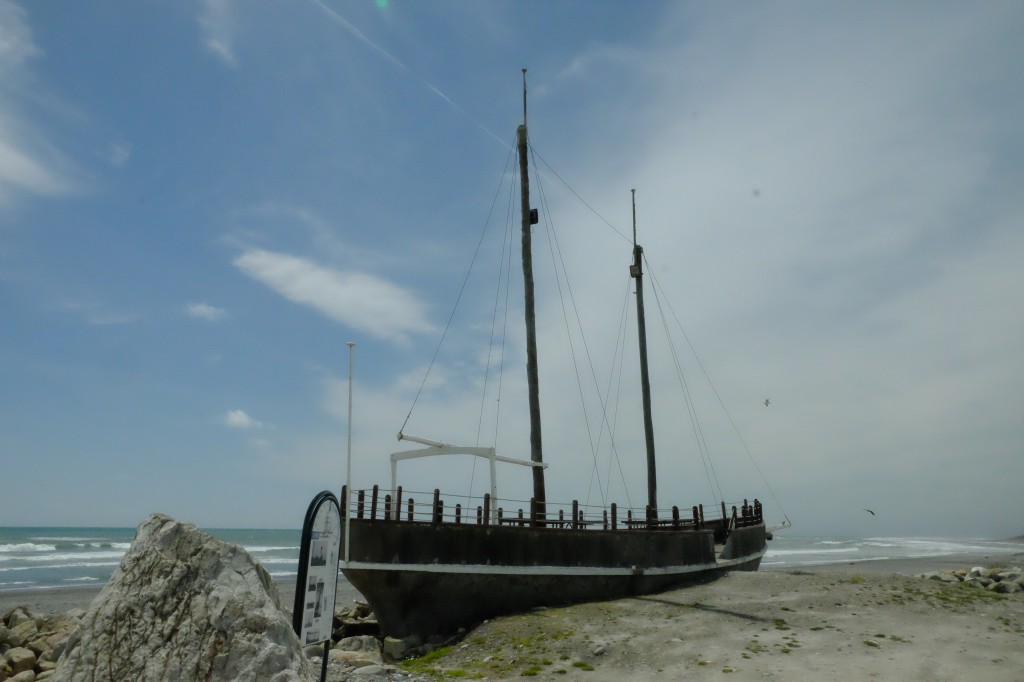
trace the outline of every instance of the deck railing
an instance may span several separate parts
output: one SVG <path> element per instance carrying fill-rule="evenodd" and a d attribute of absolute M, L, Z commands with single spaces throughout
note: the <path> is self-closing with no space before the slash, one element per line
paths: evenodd
<path fill-rule="evenodd" d="M 677 506 L 667 509 L 625 509 L 625 519 L 615 502 L 608 507 L 581 506 L 576 499 L 569 505 L 547 504 L 548 509 L 557 508 L 557 512 L 542 513 L 535 500 L 523 501 L 505 500 L 513 504 L 526 505 L 509 512 L 488 494 L 480 498 L 466 498 L 467 504 L 446 505 L 438 488 L 431 493 L 404 491 L 402 487 L 383 491 L 376 484 L 370 489 L 356 489 L 353 501 L 348 500 L 347 489 L 342 487 L 341 505 L 354 519 L 387 522 L 412 522 L 438 524 L 467 524 L 507 526 L 511 527 L 618 530 L 704 530 L 710 528 L 724 531 L 763 523 L 762 506 L 757 498 L 750 504 L 746 499 L 739 505 L 729 505 L 725 501 L 708 506 L 707 514 L 703 503 L 682 511 Z M 416 502 L 413 494 L 421 500 L 428 498 L 429 502 Z M 473 499 L 481 501 L 474 506 Z"/>

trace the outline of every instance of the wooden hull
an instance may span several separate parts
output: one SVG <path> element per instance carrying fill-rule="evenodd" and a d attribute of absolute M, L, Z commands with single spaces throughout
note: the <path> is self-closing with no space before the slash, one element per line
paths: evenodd
<path fill-rule="evenodd" d="M 658 593 L 680 586 L 714 579 L 731 570 L 756 571 L 766 548 L 764 523 L 732 530 L 724 546 L 715 547 L 713 531 L 660 529 L 617 531 L 521 528 L 471 525 L 370 522 L 352 519 L 350 561 L 341 563 L 344 575 L 369 602 L 386 636 L 450 634 L 495 616 L 528 610 L 540 606 L 553 606 Z"/>

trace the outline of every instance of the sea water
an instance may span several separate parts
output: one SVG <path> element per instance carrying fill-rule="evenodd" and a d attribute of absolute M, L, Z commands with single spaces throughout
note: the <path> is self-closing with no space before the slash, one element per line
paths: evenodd
<path fill-rule="evenodd" d="M 101 586 L 109 579 L 130 546 L 135 534 L 135 528 L 84 528 L 80 527 L 58 528 L 0 528 L 0 592 L 61 588 L 80 586 Z M 207 529 L 208 533 L 223 540 L 243 546 L 277 580 L 294 580 L 297 574 L 301 530 L 237 529 Z"/>
<path fill-rule="evenodd" d="M 1007 557 L 1024 552 L 1024 544 L 1018 541 L 1006 540 L 890 537 L 855 538 L 794 536 L 783 531 L 774 534 L 774 539 L 768 543 L 768 550 L 761 564 L 762 570 L 795 568 L 821 565 L 964 555 L 987 555 L 993 557 Z"/>
<path fill-rule="evenodd" d="M 108 580 L 129 547 L 136 531 L 132 528 L 0 528 L 0 592 L 61 588 L 77 586 L 100 586 Z M 776 532 L 760 567 L 765 570 L 782 570 L 804 566 L 969 554 L 1009 557 L 1024 551 L 1021 542 L 972 539 L 801 537 L 784 532 Z M 207 529 L 209 533 L 219 538 L 245 547 L 276 580 L 294 580 L 297 574 L 300 538 L 300 530 L 236 529 Z"/>

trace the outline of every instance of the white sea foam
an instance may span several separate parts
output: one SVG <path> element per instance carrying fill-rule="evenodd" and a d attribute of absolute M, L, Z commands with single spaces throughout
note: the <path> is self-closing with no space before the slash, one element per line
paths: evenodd
<path fill-rule="evenodd" d="M 844 554 L 855 553 L 859 551 L 858 547 L 853 547 L 833 549 L 817 549 L 813 548 L 799 549 L 787 549 L 779 550 L 769 547 L 770 556 L 810 555 L 821 555 Z"/>
<path fill-rule="evenodd" d="M 47 565 L 13 566 L 8 566 L 0 567 L 0 573 L 19 571 L 36 571 L 75 568 L 106 567 L 114 567 L 118 566 L 120 562 L 101 562 L 82 561 L 77 562 Z"/>
<path fill-rule="evenodd" d="M 72 583 L 79 582 L 96 582 L 100 580 L 99 578 L 88 576 L 83 577 L 73 578 L 67 578 L 62 582 L 68 582 Z"/>
<path fill-rule="evenodd" d="M 78 552 L 52 553 L 14 557 L 9 557 L 9 560 L 20 563 L 33 562 L 50 562 L 91 560 L 102 559 L 116 559 L 120 560 L 124 555 L 125 551 L 91 551 L 89 552 Z"/>
<path fill-rule="evenodd" d="M 0 552 L 7 553 L 40 552 L 51 552 L 56 550 L 56 546 L 48 544 L 24 543 L 19 543 L 15 544 L 0 544 Z"/>

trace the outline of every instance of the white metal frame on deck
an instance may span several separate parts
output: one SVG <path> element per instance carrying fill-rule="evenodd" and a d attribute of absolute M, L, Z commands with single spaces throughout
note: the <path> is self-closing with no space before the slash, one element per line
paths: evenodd
<path fill-rule="evenodd" d="M 491 503 L 489 511 L 489 520 L 495 514 L 494 510 L 498 499 L 496 481 L 496 463 L 500 462 L 530 467 L 536 467 L 547 468 L 549 464 L 499 455 L 494 447 L 460 446 L 399 433 L 397 439 L 413 442 L 427 447 L 397 452 L 390 454 L 391 466 L 391 489 L 396 491 L 397 473 L 397 465 L 399 461 L 427 457 L 446 455 L 469 455 L 478 457 L 488 460 L 490 475 L 490 491 Z"/>

